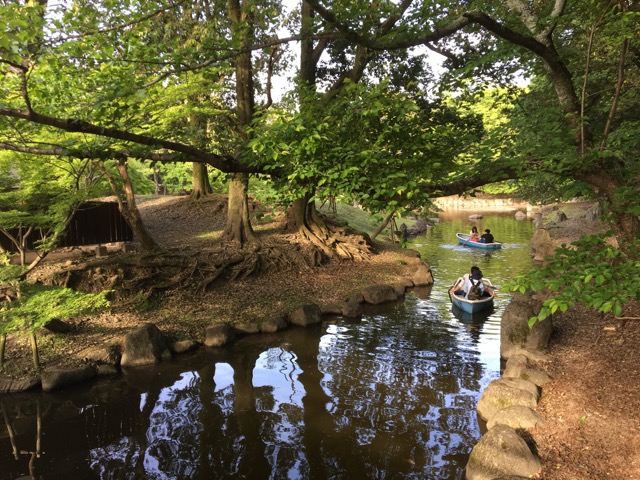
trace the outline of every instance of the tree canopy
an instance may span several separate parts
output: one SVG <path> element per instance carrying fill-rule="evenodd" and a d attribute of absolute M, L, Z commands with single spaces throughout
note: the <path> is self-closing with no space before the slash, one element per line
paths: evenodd
<path fill-rule="evenodd" d="M 189 2 L 94 0 L 86 2 L 4 2 L 0 7 L 3 29 L 0 39 L 0 149 L 21 154 L 97 162 L 138 160 L 155 163 L 180 162 L 203 164 L 232 175 L 234 207 L 228 211 L 243 220 L 226 231 L 240 242 L 254 239 L 242 213 L 248 174 L 267 174 L 286 202 L 339 194 L 374 211 L 425 206 L 434 196 L 457 193 L 505 179 L 516 179 L 523 190 L 547 200 L 579 193 L 597 198 L 609 216 L 620 248 L 633 258 L 638 253 L 629 250 L 639 231 L 640 135 L 640 50 L 638 1 L 546 0 L 534 4 L 520 0 L 502 2 L 409 0 L 367 2 L 304 0 L 290 13 L 280 1 L 260 0 Z M 472 108 L 487 94 L 494 95 L 494 109 L 503 119 L 491 121 Z M 271 95 L 274 73 L 292 71 L 281 101 Z M 444 57 L 443 73 L 437 76 L 429 67 L 425 51 Z M 292 69 L 289 54 L 299 47 L 300 66 Z M 14 162 L 29 162 L 28 156 L 14 156 Z"/>

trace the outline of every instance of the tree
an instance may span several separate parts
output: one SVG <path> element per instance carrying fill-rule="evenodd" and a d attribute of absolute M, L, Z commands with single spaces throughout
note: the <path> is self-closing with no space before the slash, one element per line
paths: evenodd
<path fill-rule="evenodd" d="M 372 49 L 402 49 L 423 45 L 448 55 L 450 68 L 463 66 L 462 73 L 480 80 L 512 79 L 517 70 L 535 76 L 534 88 L 555 99 L 553 115 L 546 118 L 541 149 L 528 148 L 526 157 L 520 155 L 510 165 L 523 175 L 529 170 L 545 171 L 561 178 L 575 178 L 589 186 L 611 212 L 621 247 L 630 243 L 638 234 L 638 205 L 629 193 L 637 188 L 638 171 L 636 165 L 623 160 L 638 154 L 635 131 L 638 96 L 633 93 L 638 70 L 637 1 L 623 1 L 613 4 L 558 0 L 540 3 L 533 7 L 521 0 L 514 0 L 498 5 L 491 2 L 471 2 L 464 11 L 458 2 L 446 4 L 427 2 L 410 2 L 403 19 L 385 37 L 375 37 L 352 28 L 353 18 L 340 17 L 341 9 L 328 10 L 321 1 L 308 0 L 314 9 L 352 41 Z M 550 141 L 561 147 L 561 152 L 549 157 L 544 147 Z"/>
<path fill-rule="evenodd" d="M 7 264 L 4 258 L 0 268 L 0 369 L 4 364 L 4 358 L 6 338 L 9 333 L 27 334 L 30 339 L 34 369 L 40 370 L 40 362 L 37 343 L 36 332 L 53 320 L 64 320 L 75 317 L 81 314 L 95 312 L 108 306 L 107 296 L 109 292 L 105 291 L 99 294 L 85 294 L 66 288 L 29 284 L 20 280 L 20 270 Z"/>

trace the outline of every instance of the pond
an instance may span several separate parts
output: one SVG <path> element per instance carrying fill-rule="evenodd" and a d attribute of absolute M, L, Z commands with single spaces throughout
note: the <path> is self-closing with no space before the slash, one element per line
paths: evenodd
<path fill-rule="evenodd" d="M 497 286 L 531 267 L 529 241 L 534 229 L 529 221 L 517 222 L 512 214 L 485 213 L 478 229 L 490 228 L 497 240 L 505 243 L 503 249 L 486 253 L 455 245 L 455 231 L 469 232 L 468 214 L 442 214 L 443 221 L 410 243 L 431 266 L 436 282 L 432 289 L 414 289 L 400 302 L 367 309 L 361 321 L 350 321 L 337 316 L 308 329 L 292 328 L 275 334 L 247 336 L 224 348 L 200 350 L 156 366 L 132 369 L 117 378 L 107 378 L 52 394 L 34 393 L 0 397 L 4 427 L 0 431 L 0 479 L 34 478 L 41 479 L 349 479 L 462 478 L 469 452 L 482 433 L 475 409 L 481 391 L 500 372 L 499 343 L 500 318 L 510 297 L 499 289 L 495 309 L 481 317 L 454 315 L 447 294 L 448 287 L 474 264 Z"/>

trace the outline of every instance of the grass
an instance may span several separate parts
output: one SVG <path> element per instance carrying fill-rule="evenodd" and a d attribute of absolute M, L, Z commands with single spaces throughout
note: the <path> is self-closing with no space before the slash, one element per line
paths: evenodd
<path fill-rule="evenodd" d="M 317 207 L 320 212 L 328 216 L 335 218 L 340 221 L 347 223 L 348 226 L 356 230 L 372 235 L 382 222 L 383 218 L 372 215 L 361 208 L 342 203 L 336 203 L 336 212 L 333 212 L 327 203 L 321 206 L 318 202 Z M 415 224 L 415 219 L 411 219 L 406 217 L 400 217 L 395 219 L 398 225 L 404 223 L 408 226 Z M 389 236 L 391 231 L 389 224 L 381 234 Z"/>

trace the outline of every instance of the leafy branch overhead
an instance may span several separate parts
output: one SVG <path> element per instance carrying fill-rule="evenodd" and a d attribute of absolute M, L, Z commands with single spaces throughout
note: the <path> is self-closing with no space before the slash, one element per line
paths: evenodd
<path fill-rule="evenodd" d="M 605 314 L 621 315 L 622 305 L 632 299 L 640 299 L 640 279 L 637 274 L 640 269 L 640 260 L 633 258 L 611 245 L 607 240 L 610 232 L 605 235 L 584 237 L 568 246 L 564 245 L 557 250 L 552 260 L 544 267 L 535 269 L 523 276 L 519 276 L 508 286 L 511 291 L 518 291 L 523 293 L 528 290 L 547 292 L 551 295 L 544 302 L 540 313 L 529 321 L 530 325 L 543 320 L 558 311 L 565 312 L 578 302 Z M 635 242 L 631 247 L 637 250 L 640 246 L 640 242 Z"/>

